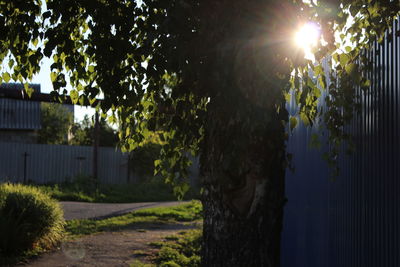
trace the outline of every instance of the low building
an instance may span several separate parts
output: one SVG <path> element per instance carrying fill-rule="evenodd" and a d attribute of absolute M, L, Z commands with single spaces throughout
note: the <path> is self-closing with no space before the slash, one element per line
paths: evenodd
<path fill-rule="evenodd" d="M 37 132 L 41 127 L 41 115 L 40 102 L 39 102 L 2 98 L 0 94 L 0 142 L 36 143 L 37 137 Z M 0 89 L 9 89 L 22 91 L 24 88 L 23 84 L 13 83 L 4 83 L 0 85 Z M 35 92 L 40 92 L 40 84 L 31 84 L 30 87 L 34 89 Z"/>

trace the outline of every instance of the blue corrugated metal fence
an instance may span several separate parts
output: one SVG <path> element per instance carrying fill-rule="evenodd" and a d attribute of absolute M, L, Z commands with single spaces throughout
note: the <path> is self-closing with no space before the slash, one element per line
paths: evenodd
<path fill-rule="evenodd" d="M 328 148 L 324 147 L 320 150 L 311 150 L 308 146 L 310 135 L 314 129 L 307 129 L 301 125 L 293 132 L 288 143 L 288 151 L 294 154 L 293 162 L 296 168 L 295 173 L 287 172 L 286 179 L 286 191 L 288 202 L 285 208 L 284 230 L 282 237 L 282 267 L 400 267 L 400 168 L 400 56 L 400 24 L 396 20 L 392 30 L 388 31 L 383 44 L 375 44 L 371 50 L 366 53 L 373 63 L 373 70 L 368 74 L 372 82 L 371 90 L 364 92 L 360 91 L 362 108 L 361 113 L 356 115 L 348 129 L 354 135 L 357 148 L 355 153 L 349 156 L 341 155 L 340 160 L 340 175 L 332 180 L 328 168 L 321 156 Z"/>

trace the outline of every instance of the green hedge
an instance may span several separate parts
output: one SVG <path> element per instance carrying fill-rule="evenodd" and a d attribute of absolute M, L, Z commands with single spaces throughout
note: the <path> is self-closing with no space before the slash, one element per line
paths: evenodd
<path fill-rule="evenodd" d="M 58 203 L 43 192 L 33 187 L 17 184 L 6 184 L 0 184 L 0 259 L 20 255 L 34 249 L 46 249 L 52 247 L 62 238 L 64 225 L 63 213 Z"/>

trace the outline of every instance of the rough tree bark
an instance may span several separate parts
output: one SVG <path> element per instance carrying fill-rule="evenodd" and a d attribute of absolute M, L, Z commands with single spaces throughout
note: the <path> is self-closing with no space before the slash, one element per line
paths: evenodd
<path fill-rule="evenodd" d="M 285 150 L 285 123 L 287 119 L 282 90 L 287 84 L 290 71 L 285 62 L 285 45 L 282 41 L 283 14 L 275 11 L 289 10 L 277 0 L 269 1 L 259 0 L 243 1 L 221 0 L 210 0 L 200 5 L 199 20 L 201 25 L 195 51 L 199 56 L 202 78 L 199 83 L 210 100 L 207 109 L 207 117 L 204 127 L 205 135 L 201 149 L 201 170 L 204 192 L 202 199 L 204 211 L 204 241 L 202 259 L 202 266 L 257 266 L 278 267 L 280 263 L 280 236 L 281 232 L 284 200 Z"/>
<path fill-rule="evenodd" d="M 213 110 L 211 105 L 209 113 L 211 123 L 207 124 L 205 144 L 206 148 L 201 160 L 204 185 L 204 192 L 202 200 L 204 211 L 204 242 L 202 260 L 202 266 L 261 266 L 276 267 L 280 266 L 280 236 L 281 232 L 284 200 L 285 151 L 284 138 L 284 127 L 282 123 L 282 114 L 275 114 L 263 128 L 263 134 L 256 133 L 250 135 L 234 129 L 240 127 L 240 121 L 234 122 L 227 117 L 230 112 L 222 113 L 220 107 Z M 225 164 L 225 157 L 231 157 L 227 162 L 243 166 L 244 171 L 236 170 L 232 164 Z M 243 159 L 247 162 L 238 162 L 234 159 Z M 230 114 L 236 114 L 232 109 Z M 222 109 L 227 108 L 226 104 Z"/>

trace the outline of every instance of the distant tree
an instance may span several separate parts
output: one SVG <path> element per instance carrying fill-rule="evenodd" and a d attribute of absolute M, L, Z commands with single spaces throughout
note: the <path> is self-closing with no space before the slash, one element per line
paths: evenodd
<path fill-rule="evenodd" d="M 69 144 L 74 145 L 89 146 L 93 145 L 94 139 L 94 124 L 92 120 L 91 120 L 86 114 L 84 118 L 81 122 L 75 123 L 73 125 L 70 132 L 73 137 L 69 140 Z M 118 135 L 114 129 L 104 120 L 106 119 L 100 119 L 99 124 L 99 146 L 116 146 L 119 140 Z"/>
<path fill-rule="evenodd" d="M 69 129 L 73 122 L 73 115 L 67 108 L 60 104 L 48 103 L 41 103 L 41 128 L 38 133 L 38 143 L 45 144 L 67 144 L 68 142 L 67 138 Z"/>

